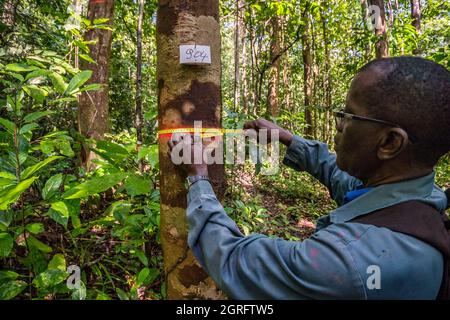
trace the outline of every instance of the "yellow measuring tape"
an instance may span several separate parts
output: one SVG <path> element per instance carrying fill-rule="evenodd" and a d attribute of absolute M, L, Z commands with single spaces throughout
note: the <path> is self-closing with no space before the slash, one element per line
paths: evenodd
<path fill-rule="evenodd" d="M 201 135 L 203 137 L 208 137 L 221 136 L 226 133 L 241 134 L 245 131 L 242 129 L 231 129 L 209 128 L 177 128 L 175 129 L 167 129 L 158 131 L 158 135 L 159 137 L 163 136 L 167 136 L 171 135 L 175 133 L 184 133 L 188 134 L 193 133 L 197 133 Z"/>

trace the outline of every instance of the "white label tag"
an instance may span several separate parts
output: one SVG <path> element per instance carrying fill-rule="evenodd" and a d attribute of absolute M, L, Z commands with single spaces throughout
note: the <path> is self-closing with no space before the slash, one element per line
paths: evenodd
<path fill-rule="evenodd" d="M 207 64 L 211 64 L 211 53 L 210 46 L 198 45 L 180 45 L 179 50 L 180 48 L 180 64 L 197 65 Z"/>

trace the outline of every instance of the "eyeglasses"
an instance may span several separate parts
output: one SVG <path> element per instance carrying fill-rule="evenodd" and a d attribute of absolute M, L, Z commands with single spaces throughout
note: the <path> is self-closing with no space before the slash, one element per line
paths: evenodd
<path fill-rule="evenodd" d="M 350 113 L 346 113 L 342 111 L 341 111 L 334 112 L 336 126 L 337 128 L 342 127 L 344 119 L 351 119 L 363 121 L 367 121 L 381 124 L 399 128 L 407 132 L 406 130 L 399 125 L 392 122 L 376 119 L 368 117 L 355 115 Z M 413 143 L 417 142 L 417 138 L 411 134 L 407 133 L 410 141 Z"/>

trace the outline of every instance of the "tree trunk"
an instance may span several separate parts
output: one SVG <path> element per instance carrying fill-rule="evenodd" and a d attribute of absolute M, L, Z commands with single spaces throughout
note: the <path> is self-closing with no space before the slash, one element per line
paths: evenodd
<path fill-rule="evenodd" d="M 273 117 L 277 117 L 280 111 L 279 108 L 279 94 L 280 72 L 280 59 L 276 59 L 276 60 L 272 65 L 269 71 L 268 96 L 268 113 Z M 271 18 L 272 34 L 270 46 L 270 60 L 273 61 L 280 53 L 281 48 L 280 47 L 281 34 L 280 33 L 280 23 L 279 18 L 277 14 L 273 14 Z"/>
<path fill-rule="evenodd" d="M 109 128 L 109 98 L 108 91 L 109 63 L 112 39 L 112 31 L 103 29 L 89 29 L 84 37 L 88 41 L 96 40 L 95 44 L 90 45 L 90 55 L 97 64 L 93 64 L 85 61 L 80 62 L 81 69 L 93 70 L 93 75 L 88 83 L 96 83 L 104 85 L 102 89 L 97 91 L 85 92 L 81 95 L 79 101 L 78 120 L 79 130 L 81 134 L 88 138 L 99 140 L 104 139 L 104 134 L 108 132 Z M 93 23 L 95 19 L 108 18 L 110 27 L 113 24 L 114 0 L 90 0 L 88 6 L 88 19 Z M 84 166 L 89 170 L 91 161 L 94 156 L 85 145 L 82 151 L 82 161 Z"/>
<path fill-rule="evenodd" d="M 241 57 L 242 61 L 241 75 L 242 91 L 242 95 L 243 110 L 245 114 L 248 114 L 248 86 L 249 88 L 247 73 L 247 53 L 246 32 L 246 28 L 244 19 L 246 10 L 245 4 L 245 0 L 239 0 L 240 19 L 239 22 L 240 26 L 239 29 L 241 34 L 240 38 L 242 51 Z"/>
<path fill-rule="evenodd" d="M 234 112 L 238 112 L 240 103 L 240 53 L 241 47 L 240 49 L 241 39 L 241 24 L 240 20 L 241 20 L 240 10 L 239 5 L 240 7 L 240 1 L 236 1 L 235 29 L 234 53 L 234 73 L 235 71 L 234 78 Z"/>
<path fill-rule="evenodd" d="M 324 66 L 325 68 L 323 84 L 323 88 L 325 99 L 325 116 L 323 121 L 323 141 L 327 144 L 329 137 L 329 131 L 330 131 L 328 118 L 332 110 L 332 102 L 331 87 L 332 89 L 331 81 L 330 66 L 331 64 L 329 50 L 329 44 L 328 33 L 327 18 L 326 13 L 328 9 L 328 0 L 323 0 L 323 9 L 321 10 L 322 30 L 323 34 L 324 50 Z"/>
<path fill-rule="evenodd" d="M 15 18 L 16 8 L 18 1 L 16 0 L 5 0 L 3 7 L 2 21 L 4 25 L 13 26 L 15 23 Z"/>
<path fill-rule="evenodd" d="M 138 20 L 137 37 L 137 60 L 136 83 L 136 101 L 135 120 L 135 124 L 137 136 L 137 151 L 139 151 L 142 145 L 142 126 L 143 122 L 142 103 L 142 26 L 144 15 L 144 10 L 145 0 L 138 0 L 139 10 Z M 142 166 L 140 168 L 142 171 Z"/>
<path fill-rule="evenodd" d="M 304 31 L 302 35 L 302 53 L 304 65 L 304 89 L 303 87 L 304 94 L 304 98 L 305 118 L 306 126 L 304 132 L 306 138 L 312 138 L 313 134 L 312 119 L 312 114 L 310 108 L 312 97 L 312 59 L 311 46 L 309 38 L 310 27 L 309 14 L 309 2 L 307 2 L 305 9 L 303 13 L 304 27 Z"/>
<path fill-rule="evenodd" d="M 411 0 L 411 6 L 412 24 L 415 28 L 417 32 L 417 34 L 421 34 L 421 7 L 420 0 Z M 421 53 L 421 51 L 420 47 L 418 47 L 412 52 L 417 55 Z"/>
<path fill-rule="evenodd" d="M 364 32 L 365 30 L 366 37 L 365 37 L 367 41 L 365 47 L 365 55 L 364 57 L 366 62 L 369 62 L 371 59 L 372 53 L 370 40 L 368 39 L 367 35 L 370 35 L 371 29 L 370 31 L 368 27 L 369 15 L 368 4 L 367 0 L 361 0 L 362 9 L 363 13 L 364 25 Z"/>
<path fill-rule="evenodd" d="M 379 18 L 375 18 L 376 22 L 378 21 L 375 26 L 375 34 L 378 38 L 375 46 L 376 50 L 376 59 L 387 57 L 389 56 L 389 45 L 387 35 L 386 16 L 385 11 L 384 0 L 369 0 L 369 4 L 374 6 L 378 6 L 380 14 Z"/>
<path fill-rule="evenodd" d="M 202 121 L 203 128 L 210 127 L 217 128 L 221 127 L 221 52 L 219 14 L 219 0 L 159 0 L 157 26 L 157 74 L 158 86 L 159 130 L 185 127 L 192 128 L 195 121 Z M 160 136 L 159 144 L 160 158 L 161 224 L 160 228 L 167 285 L 168 299 L 214 299 L 222 297 L 220 292 L 196 260 L 187 245 L 188 228 L 185 217 L 186 211 L 186 190 L 184 185 L 185 175 L 173 165 L 167 154 L 168 150 L 167 143 L 170 137 Z M 195 66 L 179 64 L 179 48 L 180 44 L 195 44 L 211 46 L 211 65 Z M 224 191 L 223 181 L 224 165 L 211 165 L 208 170 L 219 199 Z"/>

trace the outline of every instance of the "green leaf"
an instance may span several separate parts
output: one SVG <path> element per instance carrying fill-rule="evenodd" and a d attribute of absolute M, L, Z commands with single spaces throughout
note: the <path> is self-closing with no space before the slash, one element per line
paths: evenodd
<path fill-rule="evenodd" d="M 15 272 L 7 270 L 0 270 L 0 283 L 4 283 L 5 281 L 9 281 L 17 279 L 19 275 Z"/>
<path fill-rule="evenodd" d="M 25 79 L 25 80 L 29 80 L 33 78 L 37 78 L 43 76 L 49 75 L 52 72 L 48 70 L 44 70 L 40 69 L 38 70 L 33 71 L 29 73 L 28 73 Z"/>
<path fill-rule="evenodd" d="M 12 122 L 6 119 L 2 118 L 0 118 L 0 125 L 4 127 L 10 134 L 14 134 L 14 132 L 15 124 Z"/>
<path fill-rule="evenodd" d="M 70 158 L 75 156 L 75 154 L 71 147 L 70 142 L 66 140 L 60 140 L 58 144 L 57 143 L 57 148 L 60 150 L 61 154 Z"/>
<path fill-rule="evenodd" d="M 13 239 L 9 233 L 0 233 L 0 257 L 5 257 L 9 256 L 11 249 L 12 251 L 13 245 Z"/>
<path fill-rule="evenodd" d="M 97 300 L 111 300 L 111 297 L 107 294 L 103 292 L 98 292 L 96 299 Z"/>
<path fill-rule="evenodd" d="M 57 191 L 61 185 L 63 180 L 63 175 L 61 174 L 56 174 L 58 175 L 53 176 L 47 180 L 42 191 L 42 196 L 44 200 L 46 200 L 52 197 Z"/>
<path fill-rule="evenodd" d="M 40 143 L 40 148 L 43 153 L 47 155 L 53 152 L 55 146 L 53 142 L 54 141 L 46 140 L 42 140 Z"/>
<path fill-rule="evenodd" d="M 30 235 L 31 236 L 28 236 L 26 241 L 31 248 L 34 248 L 40 251 L 45 253 L 49 253 L 53 251 L 53 249 L 47 245 Z"/>
<path fill-rule="evenodd" d="M 39 127 L 39 125 L 35 123 L 30 123 L 25 125 L 20 129 L 19 134 L 21 134 L 22 135 Z"/>
<path fill-rule="evenodd" d="M 64 199 L 74 199 L 87 197 L 91 195 L 103 192 L 114 186 L 126 178 L 127 174 L 125 173 L 115 173 L 117 174 L 106 175 L 102 177 L 94 178 L 83 183 L 67 191 L 63 196 Z"/>
<path fill-rule="evenodd" d="M 49 76 L 52 82 L 54 88 L 57 93 L 62 94 L 65 92 L 68 86 L 64 79 L 59 73 L 55 72 L 54 72 L 49 75 Z"/>
<path fill-rule="evenodd" d="M 149 194 L 152 189 L 152 182 L 150 179 L 146 179 L 136 175 L 130 175 L 132 176 L 128 177 L 125 183 L 125 187 L 127 191 L 128 194 L 133 197 L 139 195 Z"/>
<path fill-rule="evenodd" d="M 80 53 L 79 56 L 81 58 L 84 60 L 93 64 L 97 64 L 89 55 Z"/>
<path fill-rule="evenodd" d="M 33 283 L 37 288 L 42 289 L 53 287 L 64 281 L 69 275 L 66 271 L 51 269 L 41 272 L 38 276 L 37 275 L 33 281 Z"/>
<path fill-rule="evenodd" d="M 103 24 L 109 21 L 111 19 L 107 18 L 97 18 L 99 19 L 94 19 L 93 23 L 95 24 L 93 25 Z"/>
<path fill-rule="evenodd" d="M 49 164 L 54 161 L 63 158 L 60 156 L 52 156 L 32 166 L 27 168 L 22 172 L 21 177 L 22 179 L 26 179 L 41 169 L 45 167 Z"/>
<path fill-rule="evenodd" d="M 84 283 L 81 280 L 80 282 L 80 288 L 76 289 L 77 288 L 73 289 L 72 294 L 71 296 L 72 300 L 85 300 L 87 293 L 86 287 Z"/>
<path fill-rule="evenodd" d="M 15 72 L 27 72 L 32 71 L 38 69 L 37 67 L 30 66 L 26 64 L 15 63 L 13 64 L 9 64 L 5 66 L 6 70 L 7 70 Z"/>
<path fill-rule="evenodd" d="M 53 111 L 43 111 L 41 112 L 36 112 L 29 114 L 26 116 L 25 116 L 23 120 L 27 123 L 39 120 L 41 118 L 54 113 Z"/>
<path fill-rule="evenodd" d="M 135 253 L 135 254 L 143 264 L 147 267 L 148 265 L 148 259 L 143 251 L 139 250 L 138 249 Z"/>
<path fill-rule="evenodd" d="M 0 172 L 0 178 L 2 178 L 10 180 L 15 180 L 16 178 L 16 176 L 8 172 Z"/>
<path fill-rule="evenodd" d="M 58 223 L 62 225 L 66 228 L 67 226 L 68 221 L 69 217 L 69 209 L 65 203 L 61 201 L 53 203 L 52 203 L 51 207 L 47 213 L 50 217 Z"/>
<path fill-rule="evenodd" d="M 7 73 L 10 75 L 15 78 L 21 82 L 23 82 L 25 80 L 23 76 L 19 74 L 15 73 Z"/>
<path fill-rule="evenodd" d="M 6 188 L 1 191 L 0 192 L 0 210 L 5 210 L 7 209 L 9 204 L 16 202 L 20 195 L 31 186 L 31 184 L 38 178 L 36 177 L 32 177 L 32 178 L 25 180 L 24 180 L 15 186 L 10 187 Z"/>
<path fill-rule="evenodd" d="M 119 288 L 116 288 L 116 293 L 117 293 L 119 298 L 121 299 L 119 300 L 129 300 L 129 298 L 126 292 Z"/>
<path fill-rule="evenodd" d="M 17 281 L 11 281 L 0 285 L 0 300 L 9 300 L 15 297 L 23 291 L 27 286 L 26 282 L 19 280 L 15 280 Z"/>
<path fill-rule="evenodd" d="M 150 269 L 146 268 L 143 268 L 139 273 L 137 279 L 137 283 L 135 283 L 139 286 L 142 286 L 144 283 L 146 279 L 150 273 Z"/>
<path fill-rule="evenodd" d="M 80 90 L 80 92 L 91 91 L 97 91 L 103 89 L 105 86 L 101 84 L 90 84 L 88 85 L 87 85 Z"/>
<path fill-rule="evenodd" d="M 48 92 L 39 87 L 35 85 L 27 85 L 29 86 L 24 86 L 23 89 L 26 93 L 40 104 L 41 104 L 44 102 L 45 98 L 48 94 Z"/>
<path fill-rule="evenodd" d="M 45 229 L 42 223 L 33 223 L 29 224 L 25 227 L 27 231 L 31 232 L 33 234 L 37 234 L 42 233 Z"/>
<path fill-rule="evenodd" d="M 86 70 L 79 73 L 73 77 L 64 93 L 70 94 L 68 95 L 72 94 L 80 87 L 91 78 L 93 72 L 90 70 Z"/>
<path fill-rule="evenodd" d="M 51 260 L 48 265 L 48 269 L 55 270 L 66 271 L 67 269 L 65 257 L 61 254 L 55 254 Z"/>

